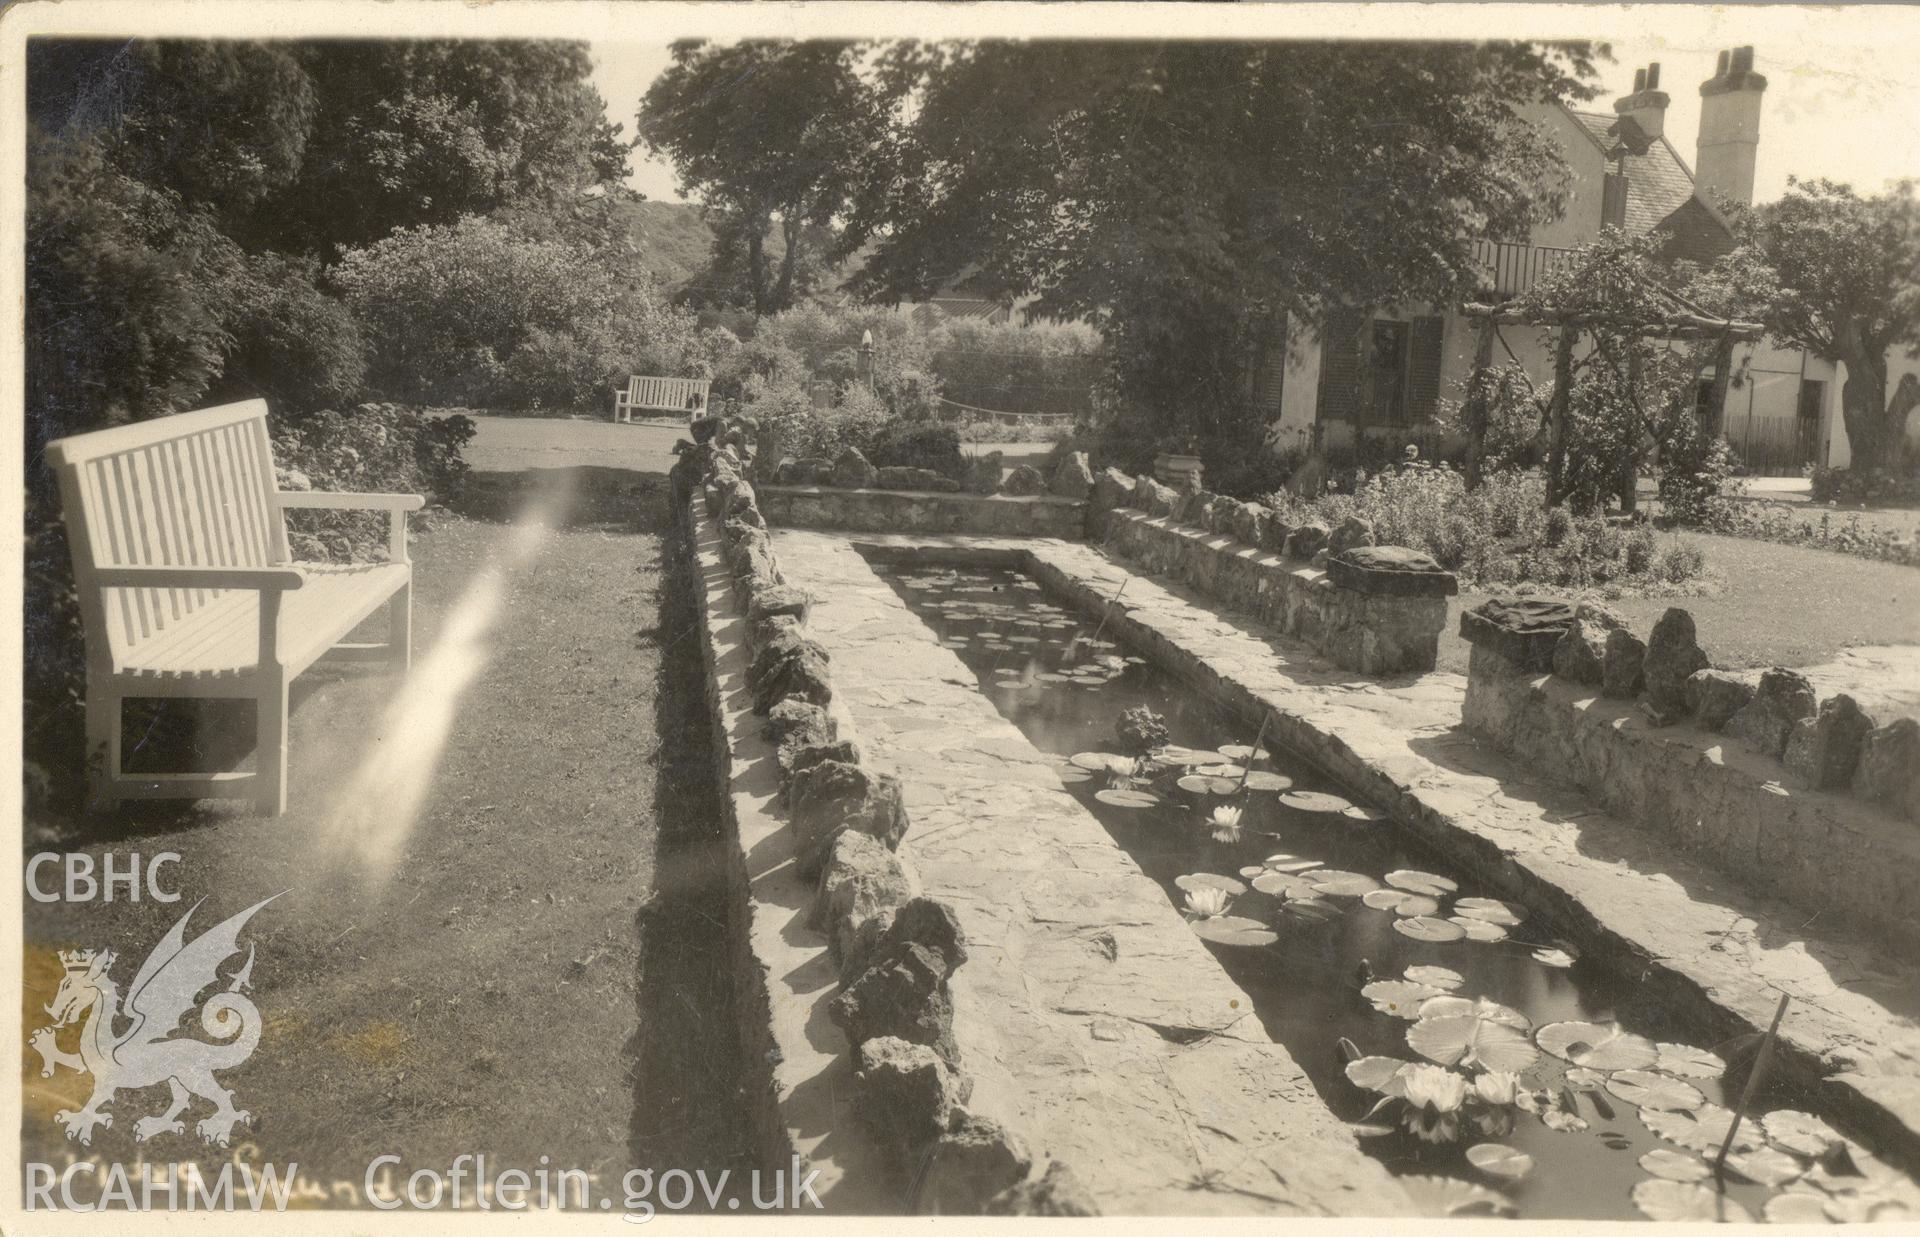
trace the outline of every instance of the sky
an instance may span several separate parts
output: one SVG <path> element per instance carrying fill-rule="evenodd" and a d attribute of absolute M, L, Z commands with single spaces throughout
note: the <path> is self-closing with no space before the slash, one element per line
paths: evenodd
<path fill-rule="evenodd" d="M 1816 23 L 1794 39 L 1754 40 L 1757 70 L 1768 79 L 1756 167 L 1756 202 L 1772 201 L 1784 192 L 1789 174 L 1805 179 L 1824 177 L 1847 182 L 1863 192 L 1879 192 L 1889 180 L 1920 176 L 1920 73 L 1913 69 L 1913 46 L 1898 38 L 1878 47 L 1825 42 Z M 1718 51 L 1729 44 L 1714 41 L 1709 31 L 1694 31 L 1672 39 L 1646 36 L 1612 40 L 1615 60 L 1601 69 L 1602 96 L 1583 107 L 1610 112 L 1612 100 L 1631 91 L 1635 68 L 1660 62 L 1662 87 L 1671 97 L 1666 120 L 1666 135 L 1690 166 L 1695 165 L 1701 82 L 1713 76 Z M 671 60 L 665 43 L 600 42 L 590 45 L 596 69 L 592 78 L 608 104 L 608 114 L 631 139 L 640 96 Z M 679 201 L 672 165 L 635 148 L 629 183 L 653 200 Z"/>

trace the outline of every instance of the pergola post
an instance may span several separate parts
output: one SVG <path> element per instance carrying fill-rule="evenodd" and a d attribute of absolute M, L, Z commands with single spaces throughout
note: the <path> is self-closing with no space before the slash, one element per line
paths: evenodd
<path fill-rule="evenodd" d="M 1549 451 L 1546 502 L 1548 508 L 1558 505 L 1564 496 L 1567 429 L 1572 382 L 1573 352 L 1578 333 L 1574 326 L 1568 324 L 1559 326 L 1556 334 L 1554 380 L 1549 407 Z"/>
<path fill-rule="evenodd" d="M 1630 515 L 1637 511 L 1638 454 L 1640 439 L 1646 432 L 1644 427 L 1636 425 L 1630 449 L 1622 459 L 1617 491 L 1622 513 Z M 1628 380 L 1632 391 L 1639 392 L 1643 374 L 1643 363 L 1639 352 L 1637 348 L 1629 350 L 1628 367 Z"/>
<path fill-rule="evenodd" d="M 1725 407 L 1730 385 L 1734 345 L 1734 334 L 1730 331 L 1722 331 L 1716 339 L 1714 354 L 1714 373 L 1709 392 L 1707 433 L 1716 438 L 1724 435 L 1725 423 Z"/>
<path fill-rule="evenodd" d="M 1468 440 L 1465 468 L 1465 485 L 1470 490 L 1478 488 L 1482 478 L 1489 407 L 1489 385 L 1496 326 L 1492 316 L 1481 318 L 1478 328 L 1474 365 L 1464 409 Z"/>

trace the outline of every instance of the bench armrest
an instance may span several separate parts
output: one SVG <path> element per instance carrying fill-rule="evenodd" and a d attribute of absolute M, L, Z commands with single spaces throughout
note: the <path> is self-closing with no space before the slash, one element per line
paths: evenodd
<path fill-rule="evenodd" d="M 92 573 L 94 583 L 103 587 L 222 589 L 251 589 L 266 592 L 292 591 L 301 588 L 306 580 L 303 573 L 292 567 L 156 566 L 124 565 L 97 567 Z"/>
<path fill-rule="evenodd" d="M 389 510 L 411 511 L 421 509 L 425 504 L 424 496 L 408 494 L 301 491 L 279 491 L 275 500 L 282 508 Z"/>
<path fill-rule="evenodd" d="M 389 562 L 409 563 L 406 539 L 406 512 L 422 509 L 426 501 L 421 495 L 374 493 L 301 491 L 279 491 L 275 497 L 279 509 L 386 510 L 389 514 Z"/>

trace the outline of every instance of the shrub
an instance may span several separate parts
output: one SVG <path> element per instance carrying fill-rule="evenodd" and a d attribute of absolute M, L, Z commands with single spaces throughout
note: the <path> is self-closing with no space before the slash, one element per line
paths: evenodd
<path fill-rule="evenodd" d="M 326 410 L 297 417 L 274 416 L 269 424 L 282 486 L 289 489 L 421 493 L 443 503 L 457 496 L 469 471 L 461 452 L 476 430 L 472 420 L 462 415 L 437 415 L 392 404 L 364 404 L 346 412 Z M 289 514 L 289 540 L 295 559 L 344 561 L 365 560 L 382 556 L 388 543 L 384 513 L 300 511 Z"/>
<path fill-rule="evenodd" d="M 1664 517 L 1682 523 L 1697 523 L 1704 517 L 1712 501 L 1736 493 L 1739 485 L 1735 478 L 1733 453 L 1723 439 L 1706 431 L 1696 417 L 1679 419 L 1663 449 L 1658 487 Z"/>
<path fill-rule="evenodd" d="M 1352 515 L 1371 521 L 1378 541 L 1423 550 L 1473 588 L 1533 582 L 1547 587 L 1578 589 L 1610 584 L 1628 588 L 1664 588 L 1697 579 L 1704 569 L 1704 554 L 1677 541 L 1664 548 L 1649 526 L 1621 527 L 1596 513 L 1574 514 L 1563 508 L 1543 508 L 1544 480 L 1535 474 L 1509 471 L 1490 473 L 1479 488 L 1468 492 L 1459 473 L 1448 467 L 1413 466 L 1365 478 L 1351 493 L 1331 493 L 1306 500 L 1281 491 L 1263 500 L 1291 524 L 1315 519 L 1332 526 Z"/>
<path fill-rule="evenodd" d="M 230 342 L 223 359 L 224 371 L 211 394 L 218 399 L 264 396 L 275 411 L 300 411 L 351 404 L 364 391 L 368 351 L 360 327 L 345 303 L 320 291 L 309 269 L 274 254 L 249 256 L 243 276 L 232 286 L 223 315 Z"/>
<path fill-rule="evenodd" d="M 1814 466 L 1810 471 L 1811 497 L 1816 502 L 1832 502 L 1867 505 L 1909 505 L 1920 503 L 1920 468 L 1906 474 L 1895 471 L 1870 470 L 1866 471 L 1837 467 Z"/>
<path fill-rule="evenodd" d="M 468 216 L 451 225 L 399 229 L 378 243 L 347 251 L 333 272 L 372 343 L 370 386 L 392 400 L 433 405 L 603 410 L 630 373 L 705 376 L 710 371 L 693 315 L 665 304 L 649 278 L 632 268 L 631 255 L 609 248 L 527 235 L 502 222 Z"/>
<path fill-rule="evenodd" d="M 868 454 L 871 462 L 878 466 L 903 466 L 930 469 L 957 479 L 962 476 L 965 466 L 961 451 L 959 433 L 950 425 L 926 421 L 899 421 L 884 426 L 874 437 Z"/>

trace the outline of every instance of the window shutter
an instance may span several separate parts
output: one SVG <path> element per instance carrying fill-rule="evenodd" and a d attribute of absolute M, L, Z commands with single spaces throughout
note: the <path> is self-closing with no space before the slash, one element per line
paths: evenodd
<path fill-rule="evenodd" d="M 1361 311 L 1343 307 L 1330 310 L 1323 332 L 1318 419 L 1358 420 L 1362 405 L 1361 391 L 1363 332 L 1368 320 Z"/>
<path fill-rule="evenodd" d="M 1257 351 L 1257 368 L 1252 376 L 1251 391 L 1251 402 L 1256 411 L 1269 418 L 1277 418 L 1281 412 L 1288 339 L 1288 319 L 1283 315 L 1279 315 Z"/>
<path fill-rule="evenodd" d="M 1410 420 L 1417 421 L 1431 420 L 1436 414 L 1441 382 L 1444 319 L 1437 315 L 1414 318 L 1411 329 L 1408 394 Z"/>

